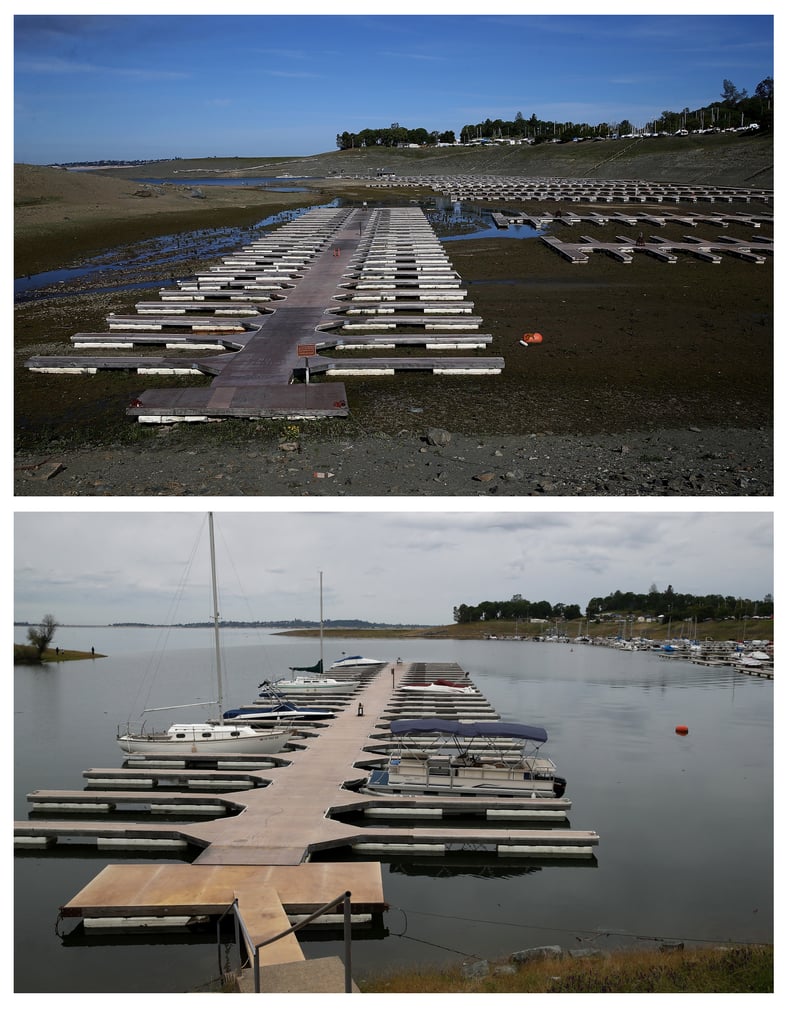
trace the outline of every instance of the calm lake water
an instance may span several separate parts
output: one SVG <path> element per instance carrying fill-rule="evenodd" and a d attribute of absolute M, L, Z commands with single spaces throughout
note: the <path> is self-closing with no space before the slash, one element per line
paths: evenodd
<path fill-rule="evenodd" d="M 283 190 L 287 192 L 307 190 L 306 185 L 300 185 L 300 180 L 310 180 L 318 177 L 288 176 L 256 176 L 225 178 L 214 175 L 206 176 L 201 176 L 185 173 L 166 178 L 160 177 L 139 177 L 134 181 L 158 185 L 197 186 L 254 187 Z"/>
<path fill-rule="evenodd" d="M 325 639 L 326 664 L 346 653 L 393 659 L 459 662 L 503 718 L 543 725 L 550 735 L 546 749 L 568 781 L 572 829 L 595 830 L 602 838 L 594 861 L 545 863 L 528 859 L 523 866 L 430 864 L 401 858 L 382 860 L 385 897 L 391 908 L 384 919 L 385 935 L 353 941 L 353 974 L 357 979 L 401 965 L 458 963 L 468 956 L 493 959 L 530 946 L 627 948 L 681 940 L 687 944 L 773 941 L 773 682 L 649 654 L 580 645 L 522 642 Z M 72 629 L 59 630 L 60 645 L 109 654 L 105 659 L 15 670 L 15 819 L 28 818 L 27 792 L 40 788 L 82 788 L 85 768 L 121 765 L 114 738 L 117 724 L 137 717 L 143 707 L 214 698 L 210 630 Z M 73 920 L 57 923 L 58 911 L 107 864 L 161 859 L 100 853 L 91 848 L 60 847 L 48 852 L 20 852 L 15 857 L 15 992 L 184 993 L 217 976 L 218 956 L 213 936 L 187 939 L 81 937 Z M 282 676 L 289 665 L 309 665 L 318 659 L 318 641 L 234 629 L 224 637 L 229 706 L 250 702 L 261 679 Z M 340 939 L 301 941 L 307 958 L 342 953 Z M 674 734 L 679 723 L 691 728 L 686 738 Z M 147 699 L 139 693 L 142 682 L 152 685 Z M 150 660 L 163 648 L 158 668 Z M 185 711 L 196 720 L 203 710 Z"/>

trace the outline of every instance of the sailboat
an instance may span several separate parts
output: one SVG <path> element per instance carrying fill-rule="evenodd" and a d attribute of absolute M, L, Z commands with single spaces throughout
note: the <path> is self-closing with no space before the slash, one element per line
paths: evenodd
<path fill-rule="evenodd" d="M 358 678 L 333 678 L 325 673 L 325 608 L 323 586 L 323 575 L 320 570 L 319 579 L 319 661 L 308 668 L 288 668 L 292 675 L 288 678 L 278 678 L 271 684 L 279 692 L 353 692 L 359 685 Z"/>
<path fill-rule="evenodd" d="M 324 645 L 323 602 L 323 575 L 320 570 L 319 577 L 320 599 L 320 659 L 315 665 L 308 667 L 290 667 L 291 674 L 289 678 L 277 679 L 273 684 L 274 688 L 280 692 L 287 693 L 291 691 L 314 693 L 342 693 L 355 691 L 359 685 L 359 681 L 353 677 L 341 679 L 328 676 L 324 672 Z"/>
<path fill-rule="evenodd" d="M 223 716 L 223 694 L 213 515 L 208 513 L 214 617 L 215 660 L 218 698 L 215 705 L 218 709 L 218 720 L 199 723 L 174 723 L 164 731 L 145 731 L 145 724 L 135 728 L 128 724 L 123 732 L 119 727 L 116 740 L 122 751 L 129 754 L 175 754 L 186 753 L 219 754 L 237 753 L 252 754 L 270 754 L 280 751 L 286 744 L 292 733 L 291 728 L 269 729 L 255 728 L 249 725 L 227 723 Z"/>

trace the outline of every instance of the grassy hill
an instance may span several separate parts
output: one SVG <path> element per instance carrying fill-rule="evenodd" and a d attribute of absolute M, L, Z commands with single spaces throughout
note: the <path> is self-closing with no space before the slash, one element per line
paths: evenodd
<path fill-rule="evenodd" d="M 495 620 L 461 624 L 452 623 L 444 626 L 383 629 L 324 629 L 324 638 L 389 639 L 482 639 L 492 636 L 501 637 L 547 635 L 556 633 L 556 623 L 519 623 L 516 627 L 514 621 Z M 698 626 L 697 635 L 700 640 L 726 641 L 759 640 L 774 640 L 774 621 L 769 619 L 756 619 L 702 622 Z M 635 622 L 631 630 L 632 636 L 664 641 L 668 636 L 668 625 L 650 622 L 640 624 Z M 624 634 L 624 623 L 620 621 L 603 621 L 589 624 L 588 633 L 591 637 L 610 637 Z M 558 634 L 574 637 L 587 632 L 585 619 L 558 622 Z M 671 630 L 671 637 L 690 636 L 690 623 L 673 622 Z M 319 637 L 318 629 L 292 630 L 282 635 L 313 637 Z"/>
<path fill-rule="evenodd" d="M 399 176 L 464 174 L 609 179 L 638 179 L 689 184 L 715 184 L 769 189 L 773 187 L 773 138 L 769 135 L 756 136 L 722 134 L 656 138 L 556 144 L 545 143 L 534 146 L 495 146 L 451 148 L 399 149 L 369 148 L 327 152 L 305 157 L 184 159 L 146 164 L 146 175 L 173 176 L 175 181 L 188 182 L 191 174 L 214 172 L 224 175 L 244 174 L 325 176 L 334 175 L 372 175 L 383 168 Z M 107 171 L 119 178 L 141 176 L 141 166 Z"/>

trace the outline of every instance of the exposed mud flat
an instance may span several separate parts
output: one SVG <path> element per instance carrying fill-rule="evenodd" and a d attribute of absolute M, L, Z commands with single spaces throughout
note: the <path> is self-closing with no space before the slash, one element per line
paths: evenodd
<path fill-rule="evenodd" d="M 349 496 L 353 497 L 432 496 L 766 496 L 773 493 L 772 439 L 769 432 L 738 429 L 677 429 L 596 435 L 545 435 L 473 437 L 431 429 L 423 436 L 408 433 L 342 436 L 331 440 L 308 436 L 295 441 L 260 435 L 242 444 L 198 446 L 198 435 L 161 426 L 143 446 L 112 446 L 70 450 L 38 458 L 18 453 L 15 468 L 15 492 L 23 496 Z"/>
<path fill-rule="evenodd" d="M 81 293 L 79 282 L 58 297 L 17 306 L 15 323 L 16 495 L 115 495 L 586 496 L 760 496 L 772 494 L 773 293 L 772 259 L 760 266 L 729 257 L 714 265 L 687 256 L 670 265 L 642 256 L 625 265 L 598 253 L 586 265 L 569 264 L 537 239 L 496 238 L 450 242 L 446 248 L 494 342 L 485 354 L 503 355 L 507 366 L 501 376 L 468 378 L 416 374 L 345 381 L 352 417 L 329 425 L 300 424 L 299 449 L 285 450 L 278 423 L 223 423 L 191 427 L 142 427 L 124 415 L 127 404 L 153 380 L 132 375 L 56 376 L 28 373 L 23 363 L 30 354 L 65 354 L 72 333 L 105 329 L 106 314 L 132 312 L 135 301 L 154 298 L 162 274 L 142 257 L 124 279 L 153 287 L 132 292 Z M 431 446 L 425 437 L 434 429 L 452 434 L 448 444 Z M 518 339 L 526 332 L 542 332 L 543 343 L 525 348 Z M 598 239 L 625 232 L 624 224 L 597 229 Z M 186 258 L 181 274 L 203 270 L 203 261 Z M 730 224 L 729 235 L 748 238 L 751 228 Z M 662 235 L 672 238 L 690 229 L 668 224 Z M 553 224 L 560 238 L 575 238 L 573 228 Z M 69 263 L 80 263 L 80 240 L 74 239 Z M 63 467 L 44 479 L 41 461 Z M 715 236 L 717 228 L 700 225 L 696 235 Z M 125 193 L 119 200 L 148 203 Z M 245 210 L 252 222 L 262 211 Z"/>

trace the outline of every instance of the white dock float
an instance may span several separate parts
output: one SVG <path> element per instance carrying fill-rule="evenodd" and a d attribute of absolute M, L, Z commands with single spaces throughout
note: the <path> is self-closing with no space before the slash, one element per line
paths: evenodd
<path fill-rule="evenodd" d="M 150 838 L 136 837 L 96 837 L 96 846 L 100 849 L 155 849 L 174 850 L 185 849 L 189 846 L 186 840 L 178 838 L 168 838 L 154 837 Z"/>
<path fill-rule="evenodd" d="M 364 853 L 409 854 L 415 853 L 444 855 L 446 851 L 446 844 L 406 843 L 373 842 L 371 843 L 358 843 L 352 844 L 352 849 L 357 852 Z"/>
<path fill-rule="evenodd" d="M 394 818 L 417 819 L 442 819 L 444 814 L 443 808 L 400 808 L 392 807 L 376 808 L 370 807 L 363 810 L 364 816 L 370 818 Z"/>

